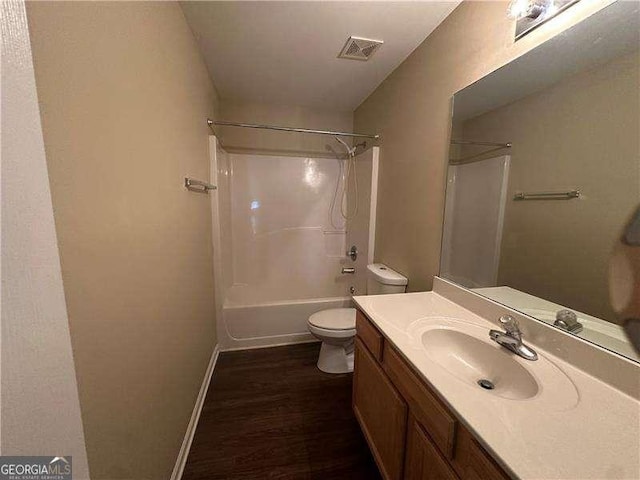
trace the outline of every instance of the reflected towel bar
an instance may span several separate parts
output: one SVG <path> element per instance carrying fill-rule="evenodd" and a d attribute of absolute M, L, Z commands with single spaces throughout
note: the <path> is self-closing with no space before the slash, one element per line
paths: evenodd
<path fill-rule="evenodd" d="M 530 193 L 520 192 L 516 193 L 513 198 L 515 200 L 567 200 L 575 198 L 579 198 L 581 194 L 579 190 L 570 190 L 572 191 L 560 192 L 534 192 Z"/>
<path fill-rule="evenodd" d="M 505 143 L 487 142 L 473 141 L 451 140 L 451 144 L 458 145 L 467 145 L 488 146 L 506 148 L 511 148 L 513 143 Z"/>
<path fill-rule="evenodd" d="M 209 190 L 215 190 L 218 188 L 214 185 L 187 177 L 185 177 L 184 181 L 184 185 L 188 190 L 197 192 L 202 193 L 208 193 Z"/>

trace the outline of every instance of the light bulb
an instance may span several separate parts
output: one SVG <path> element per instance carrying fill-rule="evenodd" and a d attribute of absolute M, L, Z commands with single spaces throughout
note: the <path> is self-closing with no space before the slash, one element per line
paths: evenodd
<path fill-rule="evenodd" d="M 507 11 L 508 17 L 517 20 L 527 17 L 534 19 L 537 18 L 544 13 L 547 7 L 551 2 L 548 0 L 512 0 L 509 5 Z"/>

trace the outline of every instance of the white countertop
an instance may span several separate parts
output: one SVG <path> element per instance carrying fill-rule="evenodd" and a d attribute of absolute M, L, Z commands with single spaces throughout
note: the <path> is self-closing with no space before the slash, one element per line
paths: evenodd
<path fill-rule="evenodd" d="M 459 319 L 477 329 L 489 329 L 498 327 L 481 317 L 433 292 L 353 297 L 356 303 L 434 389 L 499 462 L 520 479 L 640 479 L 640 402 L 544 350 L 538 345 L 530 344 L 541 357 L 541 361 L 529 362 L 514 356 L 538 379 L 542 387 L 539 394 L 527 400 L 512 400 L 493 395 L 469 384 L 452 375 L 429 356 L 415 336 L 416 325 L 426 322 L 434 323 L 439 316 L 443 324 L 452 319 Z M 557 368 L 566 375 L 575 388 L 568 395 L 565 384 L 561 393 L 545 384 L 545 368 Z M 558 403 L 553 400 L 556 391 L 558 396 Z"/>

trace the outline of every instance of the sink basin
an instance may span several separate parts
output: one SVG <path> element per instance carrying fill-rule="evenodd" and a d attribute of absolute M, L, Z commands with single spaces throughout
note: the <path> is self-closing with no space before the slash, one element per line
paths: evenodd
<path fill-rule="evenodd" d="M 429 357 L 450 373 L 466 383 L 501 397 L 514 400 L 522 400 L 534 397 L 538 394 L 540 387 L 533 375 L 514 358 L 513 354 L 475 337 L 456 330 L 445 328 L 436 328 L 425 331 L 422 335 L 421 341 Z"/>
<path fill-rule="evenodd" d="M 420 368 L 427 372 L 434 387 L 446 396 L 463 388 L 473 398 L 473 394 L 493 396 L 495 400 L 514 402 L 510 408 L 531 408 L 531 403 L 544 410 L 557 412 L 572 409 L 579 403 L 580 396 L 570 377 L 549 358 L 545 352 L 531 345 L 538 354 L 538 361 L 529 361 L 521 358 L 491 340 L 489 336 L 490 324 L 482 324 L 452 317 L 431 316 L 419 318 L 410 323 L 404 332 L 411 346 L 420 362 Z"/>

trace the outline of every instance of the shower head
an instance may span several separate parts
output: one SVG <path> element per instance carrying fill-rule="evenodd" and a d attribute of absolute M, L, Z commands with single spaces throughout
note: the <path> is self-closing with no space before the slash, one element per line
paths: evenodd
<path fill-rule="evenodd" d="M 337 136 L 334 136 L 335 139 L 345 147 L 349 156 L 354 156 L 357 146 L 353 147 L 349 147 L 347 143 Z"/>

